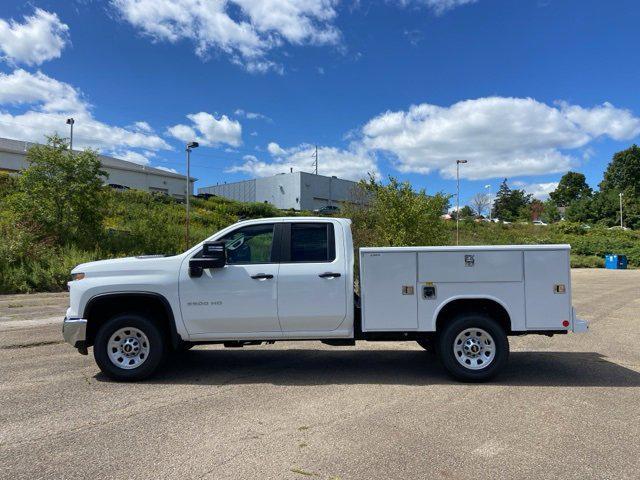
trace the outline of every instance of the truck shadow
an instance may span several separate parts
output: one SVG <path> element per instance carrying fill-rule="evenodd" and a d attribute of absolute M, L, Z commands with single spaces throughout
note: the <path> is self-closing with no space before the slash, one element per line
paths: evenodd
<path fill-rule="evenodd" d="M 296 385 L 306 386 L 340 384 L 423 385 L 459 383 L 450 378 L 435 357 L 421 350 L 360 350 L 262 349 L 258 347 L 239 350 L 219 349 L 197 349 L 174 356 L 161 371 L 147 382 L 164 384 L 224 385 L 233 384 L 253 384 Z M 579 387 L 591 386 L 618 387 L 640 387 L 640 373 L 608 360 L 605 356 L 592 352 L 512 352 L 507 366 L 500 376 L 488 383 L 496 385 Z"/>

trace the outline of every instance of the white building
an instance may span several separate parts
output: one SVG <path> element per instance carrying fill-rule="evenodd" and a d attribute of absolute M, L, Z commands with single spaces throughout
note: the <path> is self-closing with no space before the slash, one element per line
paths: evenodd
<path fill-rule="evenodd" d="M 131 162 L 106 156 L 99 155 L 103 170 L 107 173 L 108 177 L 104 183 L 115 186 L 122 186 L 135 189 L 166 194 L 178 199 L 184 199 L 186 190 L 186 176 Z M 28 164 L 26 153 L 28 149 L 33 143 L 3 138 L 0 138 L 0 171 L 11 172 L 17 172 L 26 168 Z M 193 186 L 196 179 L 191 177 L 189 184 L 190 188 L 190 194 L 193 194 Z"/>
<path fill-rule="evenodd" d="M 211 194 L 235 200 L 246 202 L 264 202 L 269 203 L 280 209 L 309 210 L 317 209 L 327 206 L 339 206 L 344 203 L 363 201 L 362 195 L 358 195 L 356 182 L 337 178 L 303 172 L 282 173 L 271 177 L 260 178 L 199 188 L 198 194 Z"/>

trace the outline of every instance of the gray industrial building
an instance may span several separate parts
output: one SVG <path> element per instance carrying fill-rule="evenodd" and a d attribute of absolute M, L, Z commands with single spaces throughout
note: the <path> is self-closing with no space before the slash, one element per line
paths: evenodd
<path fill-rule="evenodd" d="M 128 188 L 166 194 L 178 199 L 184 199 L 186 190 L 186 176 L 171 172 L 103 155 L 98 155 L 103 169 L 109 177 L 104 180 L 106 184 L 122 186 Z M 0 138 L 0 171 L 15 172 L 25 169 L 28 165 L 26 154 L 28 149 L 33 143 L 3 138 Z M 196 179 L 192 177 L 189 182 L 190 188 L 190 194 L 193 194 L 193 186 Z"/>
<path fill-rule="evenodd" d="M 339 206 L 344 203 L 360 201 L 357 192 L 357 183 L 349 180 L 303 172 L 281 173 L 271 177 L 260 178 L 199 188 L 198 194 L 211 194 L 235 200 L 246 202 L 267 202 L 280 209 L 311 210 L 317 209 L 327 206 Z"/>

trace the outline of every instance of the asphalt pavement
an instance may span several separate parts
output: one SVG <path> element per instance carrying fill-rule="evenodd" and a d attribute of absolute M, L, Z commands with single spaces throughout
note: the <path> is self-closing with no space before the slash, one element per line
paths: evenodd
<path fill-rule="evenodd" d="M 66 478 L 353 479 L 486 479 L 490 478 L 639 479 L 640 471 L 640 271 L 573 270 L 574 304 L 579 316 L 592 322 L 590 333 L 582 335 L 511 337 L 512 353 L 506 371 L 492 382 L 475 386 L 451 381 L 437 361 L 414 343 L 360 343 L 355 347 L 329 347 L 316 342 L 297 342 L 232 349 L 215 346 L 200 346 L 173 360 L 154 378 L 139 384 L 115 384 L 101 375 L 91 356 L 81 356 L 61 339 L 61 322 L 67 303 L 66 293 L 0 296 L 0 479 Z"/>

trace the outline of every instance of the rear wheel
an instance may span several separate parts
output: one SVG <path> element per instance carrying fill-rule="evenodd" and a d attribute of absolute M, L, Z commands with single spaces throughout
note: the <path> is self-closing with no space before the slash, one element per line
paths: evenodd
<path fill-rule="evenodd" d="M 446 325 L 438 337 L 438 353 L 443 364 L 450 374 L 462 381 L 476 382 L 488 380 L 497 374 L 506 364 L 509 352 L 509 342 L 504 330 L 494 319 L 482 314 L 464 314 L 458 316 Z"/>
<path fill-rule="evenodd" d="M 160 330 L 156 324 L 145 316 L 137 314 L 120 314 L 105 322 L 99 329 L 96 335 L 94 346 L 94 357 L 99 367 L 104 374 L 113 379 L 123 381 L 132 381 L 144 379 L 153 374 L 161 363 L 166 353 L 166 347 Z"/>

